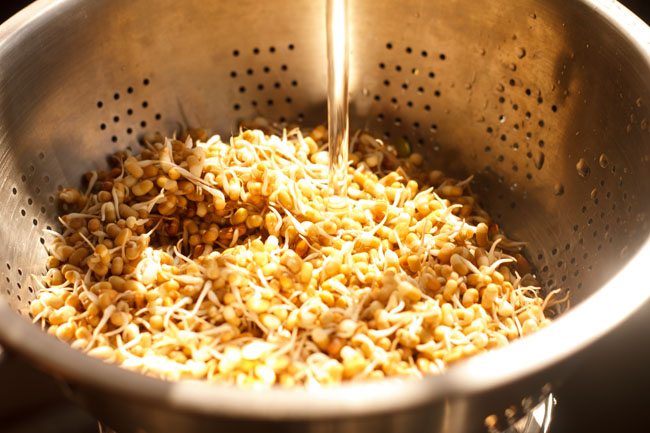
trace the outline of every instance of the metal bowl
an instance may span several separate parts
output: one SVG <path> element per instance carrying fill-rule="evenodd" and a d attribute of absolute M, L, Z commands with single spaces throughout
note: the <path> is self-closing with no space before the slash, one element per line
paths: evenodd
<path fill-rule="evenodd" d="M 170 383 L 139 375 L 90 358 L 47 335 L 28 320 L 26 308 L 34 290 L 29 275 L 43 272 L 42 229 L 56 225 L 56 187 L 77 183 L 81 172 L 98 167 L 109 152 L 132 145 L 145 130 L 173 131 L 180 122 L 231 133 L 239 120 L 256 116 L 314 124 L 325 120 L 325 2 L 162 0 L 39 0 L 0 26 L 0 166 L 5 175 L 0 184 L 3 199 L 0 262 L 4 282 L 0 299 L 0 342 L 58 378 L 73 397 L 119 432 L 294 431 L 452 432 L 498 430 L 523 414 L 561 383 L 586 348 L 632 313 L 650 294 L 645 272 L 650 260 L 650 130 L 650 29 L 618 3 L 602 0 L 441 1 L 351 1 L 351 93 L 353 126 L 367 128 L 389 139 L 406 139 L 427 156 L 430 166 L 457 175 L 474 175 L 473 188 L 511 237 L 529 241 L 528 254 L 545 288 L 568 287 L 572 306 L 549 327 L 509 346 L 457 364 L 443 375 L 416 381 L 389 380 L 314 390 L 272 390 L 256 392 L 196 382 Z"/>

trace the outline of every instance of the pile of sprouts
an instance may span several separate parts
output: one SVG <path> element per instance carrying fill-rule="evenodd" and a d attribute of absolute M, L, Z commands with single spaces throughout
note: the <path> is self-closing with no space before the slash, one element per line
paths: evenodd
<path fill-rule="evenodd" d="M 456 181 L 437 170 L 427 171 L 418 152 L 399 159 L 397 150 L 363 131 L 355 135 L 348 174 L 348 196 L 343 207 L 328 206 L 328 158 L 325 128 L 271 130 L 261 123 L 257 129 L 245 129 L 225 142 L 198 129 L 170 138 L 149 134 L 138 154 L 123 150 L 112 155 L 113 168 L 87 173 L 83 188 L 64 188 L 59 195 L 62 205 L 61 232 L 50 231 L 48 271 L 39 281 L 39 292 L 30 305 L 30 314 L 52 334 L 91 356 L 127 369 L 170 380 L 189 378 L 248 386 L 311 386 L 398 376 L 411 377 L 441 373 L 449 364 L 506 344 L 549 324 L 547 311 L 555 292 L 543 297 L 521 250 L 523 244 L 507 239 L 478 203 L 469 186 L 471 179 Z"/>

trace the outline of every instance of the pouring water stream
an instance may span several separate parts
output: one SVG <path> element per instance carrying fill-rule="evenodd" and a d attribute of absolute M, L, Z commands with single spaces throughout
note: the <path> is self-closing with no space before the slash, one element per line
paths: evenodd
<path fill-rule="evenodd" d="M 347 7 L 347 0 L 327 0 L 326 26 L 327 30 L 328 84 L 328 129 L 329 151 L 329 173 L 330 207 L 336 208 L 343 206 L 347 195 L 347 180 L 349 133 L 348 104 L 349 100 L 348 91 L 349 47 Z"/>

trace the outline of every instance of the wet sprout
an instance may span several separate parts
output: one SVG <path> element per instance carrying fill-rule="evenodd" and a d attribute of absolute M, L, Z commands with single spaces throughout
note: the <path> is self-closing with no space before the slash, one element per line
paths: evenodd
<path fill-rule="evenodd" d="M 310 386 L 397 376 L 437 375 L 454 362 L 509 343 L 550 323 L 546 311 L 554 302 L 555 291 L 544 298 L 521 251 L 522 243 L 508 240 L 478 204 L 470 189 L 471 178 L 461 182 L 447 177 L 441 171 L 425 171 L 421 154 L 404 152 L 362 131 L 355 135 L 351 150 L 347 210 L 328 208 L 328 160 L 325 128 L 278 130 L 260 120 L 226 141 L 201 129 L 169 138 L 149 134 L 140 153 L 116 152 L 111 169 L 87 173 L 85 187 L 63 189 L 58 196 L 62 204 L 61 231 L 49 231 L 47 274 L 36 279 L 40 290 L 30 305 L 31 316 L 52 334 L 89 355 L 134 371 L 170 380 L 189 378 L 251 386 Z"/>

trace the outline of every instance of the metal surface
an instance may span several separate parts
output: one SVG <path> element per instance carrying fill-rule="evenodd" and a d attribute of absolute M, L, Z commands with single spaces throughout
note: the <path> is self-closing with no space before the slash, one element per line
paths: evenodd
<path fill-rule="evenodd" d="M 556 401 L 553 395 L 549 393 L 549 396 L 534 407 L 525 415 L 513 423 L 500 433 L 548 433 L 550 424 L 553 416 L 553 411 L 556 405 Z M 119 433 L 114 430 L 104 425 L 100 422 L 98 427 L 99 433 Z"/>
<path fill-rule="evenodd" d="M 143 131 L 157 129 L 171 132 L 180 122 L 212 127 L 226 135 L 236 127 L 236 120 L 258 115 L 313 124 L 325 120 L 324 2 L 184 1 L 38 1 L 0 27 L 0 167 L 5 175 L 0 184 L 3 196 L 0 262 L 4 283 L 0 306 L 0 341 L 69 384 L 69 393 L 119 432 L 216 431 L 414 431 L 446 432 L 485 431 L 484 417 L 495 414 L 500 426 L 507 426 L 506 408 L 524 414 L 566 376 L 579 351 L 617 325 L 650 295 L 645 276 L 650 257 L 649 233 L 650 187 L 650 29 L 621 6 L 612 1 L 415 1 L 356 1 L 350 4 L 352 123 L 392 138 L 405 137 L 428 156 L 429 166 L 459 175 L 475 174 L 474 188 L 510 235 L 530 242 L 529 254 L 546 288 L 570 287 L 573 307 L 550 327 L 509 347 L 462 362 L 441 376 L 418 381 L 350 385 L 321 390 L 250 392 L 201 383 L 168 383 L 141 376 L 84 356 L 30 324 L 25 311 L 34 287 L 28 275 L 43 272 L 42 228 L 56 225 L 54 196 L 59 185 L 77 184 L 81 172 L 100 166 L 108 152 L 133 144 Z"/>
<path fill-rule="evenodd" d="M 551 392 L 547 398 L 532 409 L 527 415 L 523 417 L 508 428 L 502 433 L 548 433 L 553 416 L 553 412 L 556 405 L 556 400 Z"/>

